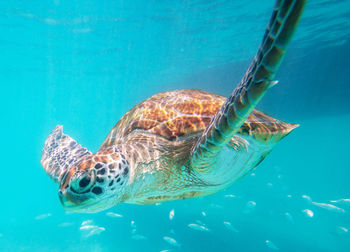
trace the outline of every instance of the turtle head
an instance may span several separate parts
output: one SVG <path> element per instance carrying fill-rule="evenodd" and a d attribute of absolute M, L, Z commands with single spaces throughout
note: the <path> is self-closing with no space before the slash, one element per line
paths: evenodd
<path fill-rule="evenodd" d="M 85 157 L 80 161 L 73 164 L 61 178 L 59 192 L 59 197 L 64 208 L 69 211 L 76 212 L 97 212 L 102 211 L 124 201 L 126 196 L 125 192 L 129 182 L 129 164 L 124 155 L 119 152 L 117 148 L 113 147 L 108 148 Z"/>

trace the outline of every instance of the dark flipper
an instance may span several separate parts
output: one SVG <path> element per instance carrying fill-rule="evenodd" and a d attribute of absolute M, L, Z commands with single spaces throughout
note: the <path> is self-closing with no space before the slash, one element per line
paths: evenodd
<path fill-rule="evenodd" d="M 67 135 L 64 134 L 62 130 L 62 126 L 56 126 L 47 139 L 44 146 L 41 159 L 41 163 L 47 173 L 56 183 L 60 181 L 63 175 L 70 167 L 70 166 L 83 157 L 92 153 L 85 148 L 80 145 L 73 139 Z"/>
<path fill-rule="evenodd" d="M 204 172 L 214 163 L 218 154 L 222 149 L 238 131 L 249 115 L 270 87 L 276 83 L 272 80 L 284 56 L 286 48 L 294 33 L 306 2 L 306 0 L 277 0 L 268 26 L 258 52 L 248 70 L 238 86 L 222 106 L 206 129 L 193 150 L 191 162 L 192 167 L 199 171 Z"/>

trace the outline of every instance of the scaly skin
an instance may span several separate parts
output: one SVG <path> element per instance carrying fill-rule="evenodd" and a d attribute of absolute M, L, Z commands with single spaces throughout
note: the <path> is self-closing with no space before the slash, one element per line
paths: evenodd
<path fill-rule="evenodd" d="M 273 79 L 284 57 L 288 45 L 296 28 L 306 2 L 306 0 L 277 0 L 271 18 L 258 52 L 245 75 L 228 99 L 224 103 L 214 118 L 205 130 L 192 152 L 191 164 L 193 168 L 200 172 L 204 173 L 210 170 L 215 162 L 217 156 L 230 140 L 240 129 L 257 104 L 265 94 L 269 88 L 276 84 Z"/>

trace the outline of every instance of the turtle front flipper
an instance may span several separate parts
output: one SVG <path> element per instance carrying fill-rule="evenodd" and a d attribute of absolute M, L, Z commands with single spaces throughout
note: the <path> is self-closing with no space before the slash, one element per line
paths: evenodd
<path fill-rule="evenodd" d="M 277 83 L 273 79 L 284 56 L 286 48 L 292 37 L 302 13 L 306 0 L 277 0 L 274 7 L 273 13 L 259 49 L 251 65 L 240 83 L 222 106 L 204 132 L 192 151 L 191 166 L 196 170 L 203 173 L 208 171 L 215 164 L 217 156 L 239 130 L 255 107 L 270 87 Z"/>
<path fill-rule="evenodd" d="M 56 126 L 55 128 L 48 137 L 46 141 L 42 152 L 41 163 L 48 175 L 57 183 L 60 181 L 63 175 L 69 168 L 72 164 L 79 160 L 83 157 L 91 154 L 91 152 L 84 148 L 80 145 L 73 139 L 67 135 L 63 133 L 63 126 Z"/>

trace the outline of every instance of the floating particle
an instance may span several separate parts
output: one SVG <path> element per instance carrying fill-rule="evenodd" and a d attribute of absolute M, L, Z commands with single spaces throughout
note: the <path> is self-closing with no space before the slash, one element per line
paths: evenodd
<path fill-rule="evenodd" d="M 35 220 L 40 220 L 45 219 L 53 215 L 50 213 L 45 213 L 47 214 L 42 214 L 35 217 Z"/>
<path fill-rule="evenodd" d="M 203 211 L 201 212 L 202 216 L 204 216 L 205 218 L 206 214 L 204 211 Z"/>
<path fill-rule="evenodd" d="M 230 194 L 226 195 L 224 195 L 224 197 L 229 198 L 236 198 L 236 195 Z"/>
<path fill-rule="evenodd" d="M 304 212 L 308 217 L 312 218 L 314 215 L 314 214 L 311 210 L 307 209 L 305 209 L 301 211 Z"/>
<path fill-rule="evenodd" d="M 137 230 L 136 228 L 133 228 L 131 231 L 132 234 L 136 234 Z"/>
<path fill-rule="evenodd" d="M 121 218 L 124 217 L 120 214 L 112 212 L 107 212 L 106 215 L 113 218 Z"/>
<path fill-rule="evenodd" d="M 159 251 L 161 252 L 170 252 L 170 250 L 166 249 L 164 250 Z"/>
<path fill-rule="evenodd" d="M 230 222 L 223 222 L 224 226 L 231 231 L 234 232 L 238 233 L 239 231 L 233 226 L 232 225 Z"/>
<path fill-rule="evenodd" d="M 191 223 L 193 224 L 188 224 L 188 227 L 195 230 L 200 231 L 207 231 L 205 232 L 211 231 L 206 227 L 201 225 L 195 224 Z"/>
<path fill-rule="evenodd" d="M 268 247 L 273 250 L 279 250 L 279 249 L 272 241 L 268 240 L 265 241 L 267 247 Z"/>
<path fill-rule="evenodd" d="M 172 209 L 169 213 L 169 219 L 172 220 L 173 219 L 175 214 L 174 209 Z"/>
<path fill-rule="evenodd" d="M 252 176 L 253 176 L 257 175 L 254 173 L 249 174 Z"/>
<path fill-rule="evenodd" d="M 135 228 L 136 230 L 136 224 L 134 220 L 131 220 L 130 224 L 131 228 Z"/>
<path fill-rule="evenodd" d="M 285 215 L 286 219 L 290 222 L 294 224 L 294 219 L 290 213 L 288 212 L 286 212 Z"/>
<path fill-rule="evenodd" d="M 292 198 L 292 196 L 293 195 L 289 194 L 288 193 L 287 198 Z"/>
<path fill-rule="evenodd" d="M 166 236 L 164 236 L 163 239 L 168 243 L 173 246 L 178 247 L 179 247 L 182 245 L 178 243 L 174 238 Z"/>
<path fill-rule="evenodd" d="M 134 236 L 133 234 L 131 238 L 134 240 L 147 240 L 147 237 L 139 234 L 134 234 Z"/>
<path fill-rule="evenodd" d="M 322 203 L 312 202 L 312 204 L 321 208 L 334 212 L 339 213 L 343 213 L 341 214 L 345 213 L 345 210 L 334 205 L 330 204 Z"/>
<path fill-rule="evenodd" d="M 267 185 L 270 189 L 271 188 L 273 187 L 273 184 L 270 182 L 268 182 Z"/>

